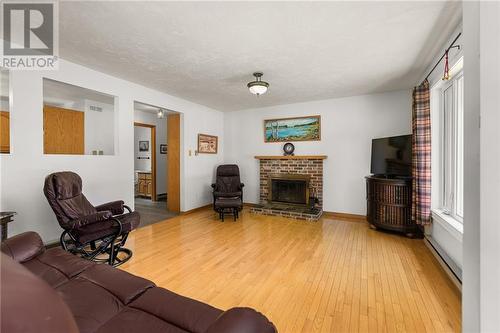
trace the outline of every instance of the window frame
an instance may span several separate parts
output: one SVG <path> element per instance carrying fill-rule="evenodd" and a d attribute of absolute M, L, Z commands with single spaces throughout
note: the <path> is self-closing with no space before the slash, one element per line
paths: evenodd
<path fill-rule="evenodd" d="M 458 158 L 459 157 L 460 141 L 463 147 L 463 70 L 459 70 L 451 79 L 443 84 L 439 87 L 440 101 L 439 113 L 438 136 L 440 152 L 439 167 L 439 197 L 437 201 L 438 210 L 443 214 L 446 215 L 463 224 L 463 150 L 461 156 L 462 164 L 460 169 Z M 462 202 L 459 206 L 462 207 L 462 215 L 458 212 L 459 202 L 459 196 L 457 195 L 459 188 L 459 170 L 462 171 L 461 189 L 462 197 Z M 461 140 L 459 138 L 459 118 L 461 115 L 462 135 Z M 448 89 L 452 89 L 450 96 L 446 96 Z M 459 99 L 460 88 L 461 90 L 461 102 Z M 451 97 L 451 102 L 450 104 L 447 98 Z M 446 171 L 449 167 L 449 172 Z"/>

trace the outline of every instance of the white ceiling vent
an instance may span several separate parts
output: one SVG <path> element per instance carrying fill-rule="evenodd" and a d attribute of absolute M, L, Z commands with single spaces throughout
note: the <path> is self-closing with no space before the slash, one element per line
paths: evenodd
<path fill-rule="evenodd" d="M 89 109 L 90 111 L 101 112 L 103 111 L 103 108 L 99 106 L 93 105 L 89 105 Z"/>

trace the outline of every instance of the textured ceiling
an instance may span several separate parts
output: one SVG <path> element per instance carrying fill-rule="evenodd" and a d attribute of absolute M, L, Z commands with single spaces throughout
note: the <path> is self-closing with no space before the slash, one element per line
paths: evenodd
<path fill-rule="evenodd" d="M 219 110 L 226 111 L 411 88 L 421 77 L 434 54 L 461 20 L 461 2 L 420 2 L 409 2 L 60 2 L 60 53 L 63 58 Z M 252 73 L 258 70 L 264 72 L 263 80 L 270 82 L 269 93 L 259 97 L 249 94 L 245 84 L 253 79 Z"/>

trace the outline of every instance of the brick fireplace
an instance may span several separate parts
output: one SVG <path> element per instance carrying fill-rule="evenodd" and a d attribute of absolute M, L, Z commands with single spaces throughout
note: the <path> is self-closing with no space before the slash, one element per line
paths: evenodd
<path fill-rule="evenodd" d="M 322 155 L 315 155 L 311 156 L 255 156 L 259 160 L 260 170 L 260 205 L 251 208 L 251 212 L 267 215 L 276 215 L 308 220 L 318 220 L 322 213 L 323 201 L 323 160 L 327 157 Z"/>

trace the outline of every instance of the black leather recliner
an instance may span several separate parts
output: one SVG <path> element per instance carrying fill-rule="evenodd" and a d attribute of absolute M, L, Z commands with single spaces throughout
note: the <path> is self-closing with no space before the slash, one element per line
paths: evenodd
<path fill-rule="evenodd" d="M 121 201 L 111 202 L 94 207 L 82 193 L 82 180 L 78 174 L 66 171 L 53 173 L 46 177 L 44 187 L 44 193 L 60 225 L 64 230 L 60 238 L 61 246 L 66 250 L 90 260 L 104 262 L 117 267 L 132 257 L 132 251 L 123 247 L 130 231 L 138 227 L 140 223 L 140 217 L 138 213 L 133 211 Z"/>
<path fill-rule="evenodd" d="M 243 206 L 243 189 L 244 185 L 240 180 L 240 175 L 238 166 L 233 164 L 228 164 L 226 165 L 221 165 L 217 167 L 216 176 L 216 183 L 212 184 L 213 192 L 213 207 L 215 211 L 219 213 L 220 220 L 224 221 L 224 214 L 227 212 L 232 212 L 235 220 L 239 217 L 239 211 L 241 211 Z"/>

